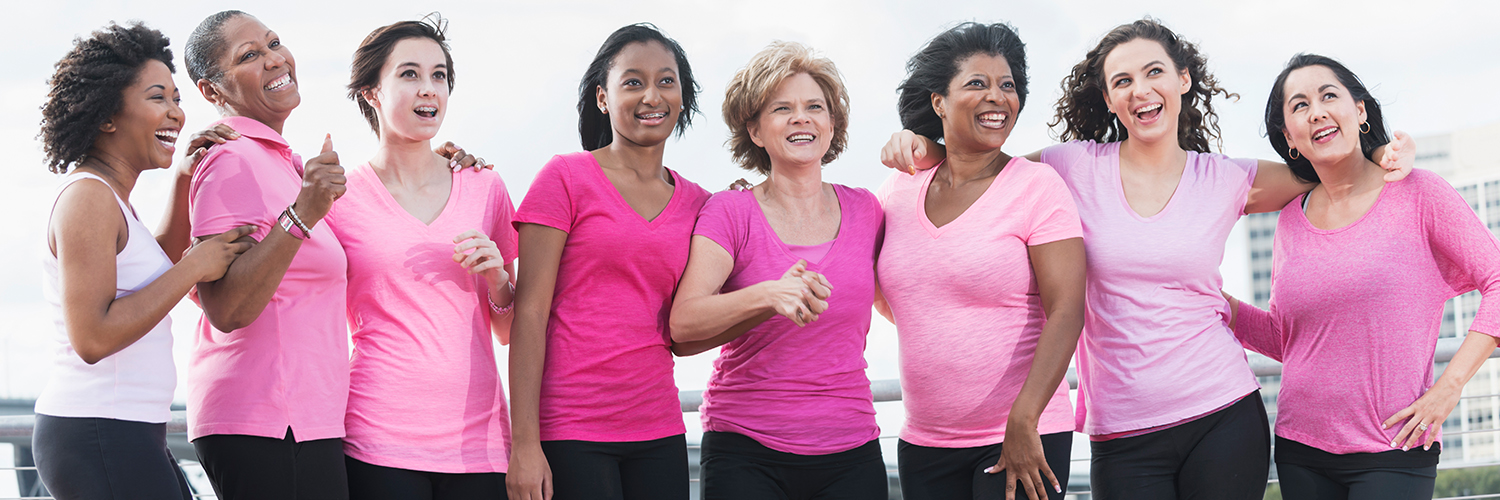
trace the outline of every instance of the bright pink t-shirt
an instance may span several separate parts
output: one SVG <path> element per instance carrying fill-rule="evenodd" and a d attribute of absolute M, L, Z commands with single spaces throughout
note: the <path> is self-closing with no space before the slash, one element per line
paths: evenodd
<path fill-rule="evenodd" d="M 1343 228 L 1324 230 L 1311 225 L 1301 207 L 1302 196 L 1282 209 L 1274 239 L 1272 287 L 1269 313 L 1242 302 L 1236 331 L 1250 348 L 1284 363 L 1275 429 L 1277 435 L 1335 454 L 1387 452 L 1401 425 L 1382 430 L 1382 422 L 1417 400 L 1433 385 L 1433 360 L 1446 300 L 1476 289 L 1484 296 L 1469 330 L 1493 336 L 1500 332 L 1500 244 L 1451 185 L 1433 172 L 1417 169 L 1401 182 L 1387 184 L 1365 216 Z"/>
<path fill-rule="evenodd" d="M 604 442 L 648 441 L 686 432 L 675 384 L 668 319 L 673 295 L 687 263 L 694 221 L 710 193 L 673 171 L 673 197 L 660 214 L 648 221 L 635 212 L 611 183 L 591 152 L 554 156 L 537 175 L 516 214 L 515 221 L 552 227 L 569 233 L 561 257 L 547 329 L 546 355 L 540 397 L 540 439 Z"/>
<path fill-rule="evenodd" d="M 834 185 L 841 209 L 840 231 L 822 260 L 808 262 L 806 269 L 823 274 L 833 287 L 828 309 L 815 322 L 800 328 L 784 317 L 775 316 L 721 347 L 700 410 L 704 430 L 743 434 L 774 450 L 804 455 L 822 455 L 850 450 L 879 437 L 864 355 L 874 299 L 874 269 L 883 218 L 877 199 L 867 190 Z M 766 281 L 777 280 L 799 260 L 772 230 L 752 191 L 726 191 L 715 194 L 704 207 L 694 233 L 718 243 L 734 258 L 734 266 L 721 291 L 730 292 Z"/>
<path fill-rule="evenodd" d="M 349 386 L 347 329 L 345 319 L 346 257 L 338 239 L 325 222 L 314 225 L 311 238 L 303 242 L 269 303 L 253 323 L 232 332 L 219 331 L 204 317 L 200 321 L 187 376 L 190 439 L 217 434 L 247 435 L 282 439 L 290 426 L 297 442 L 344 437 L 344 417 Z M 260 226 L 251 236 L 258 241 L 264 240 L 282 211 L 294 202 L 301 188 L 303 164 L 279 134 L 251 118 L 231 117 L 218 121 L 236 129 L 244 138 L 211 147 L 195 172 L 190 187 L 190 218 L 193 237 L 218 234 L 248 223 Z"/>
<path fill-rule="evenodd" d="M 923 207 L 937 167 L 914 174 L 894 173 L 877 192 L 885 213 L 885 236 L 877 268 L 881 288 L 895 318 L 900 348 L 901 381 L 906 417 L 901 439 L 920 446 L 952 448 L 987 446 L 1003 442 L 1009 412 L 1029 373 L 1046 318 L 1027 247 L 1083 236 L 1078 214 L 1066 185 L 1051 167 L 1016 156 L 1001 171 L 984 193 L 955 220 L 935 228 Z M 1037 430 L 1042 434 L 1071 432 L 1075 424 L 1066 381 L 1056 387 L 1040 418 Z"/>
<path fill-rule="evenodd" d="M 379 466 L 443 473 L 507 472 L 510 423 L 493 347 L 487 282 L 452 261 L 455 236 L 476 229 L 493 239 L 506 262 L 515 259 L 517 239 L 512 225 L 513 205 L 498 173 L 466 169 L 453 173 L 450 196 L 438 218 L 426 225 L 400 206 L 367 163 L 348 172 L 348 190 L 326 218 L 348 255 L 348 320 L 352 331 L 353 353 L 350 362 L 350 392 L 346 420 L 345 454 L 358 460 Z"/>
<path fill-rule="evenodd" d="M 1120 179 L 1118 143 L 1075 141 L 1044 148 L 1040 160 L 1057 170 L 1072 192 L 1082 224 L 1087 255 L 1086 323 L 1077 352 L 1079 390 L 1076 423 L 1080 432 L 1096 435 L 1136 430 L 1183 421 L 1229 404 L 1258 389 L 1244 350 L 1228 328 L 1229 305 L 1220 292 L 1223 283 L 1219 271 L 1227 238 L 1235 222 L 1241 217 L 1258 166 L 1255 160 L 1231 159 L 1222 155 L 1189 152 L 1179 184 L 1165 208 L 1151 217 L 1141 217 L 1127 203 Z"/>

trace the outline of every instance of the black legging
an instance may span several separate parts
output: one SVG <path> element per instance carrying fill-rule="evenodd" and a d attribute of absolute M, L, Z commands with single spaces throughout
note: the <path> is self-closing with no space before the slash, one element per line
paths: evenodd
<path fill-rule="evenodd" d="M 888 498 L 888 479 L 878 440 L 872 440 L 851 450 L 824 455 L 801 455 L 774 450 L 741 433 L 704 432 L 701 452 L 702 500 L 756 500 L 773 499 L 796 500 L 884 500 Z"/>
<path fill-rule="evenodd" d="M 553 475 L 555 500 L 687 500 L 689 496 L 689 480 L 685 435 L 677 435 L 655 440 L 636 442 L 544 441 L 541 445 Z"/>
<path fill-rule="evenodd" d="M 505 473 L 439 473 L 396 468 L 371 464 L 346 456 L 345 460 L 348 477 L 350 500 L 494 500 L 506 498 Z"/>
<path fill-rule="evenodd" d="M 899 473 L 903 498 L 907 500 L 1004 500 L 1006 473 L 988 474 L 985 470 L 996 465 L 1002 452 L 1003 443 L 985 446 L 965 448 L 943 448 L 920 446 L 901 440 L 897 443 Z M 1040 436 L 1046 461 L 1054 476 L 1065 490 L 1068 482 L 1073 432 L 1063 432 Z M 1066 495 L 1047 485 L 1044 489 L 1046 498 L 1050 500 L 1062 500 Z M 1014 498 L 1027 498 L 1023 488 L 1018 484 Z"/>
<path fill-rule="evenodd" d="M 1258 500 L 1264 497 L 1269 472 L 1270 454 L 1270 437 L 1268 420 L 1259 392 L 1255 391 L 1228 407 L 1190 422 L 1144 435 L 1092 443 L 1091 480 L 1093 498 L 1097 500 L 1119 500 L 1130 499 L 1153 500 L 1195 499 Z"/>
<path fill-rule="evenodd" d="M 241 435 L 211 435 L 198 438 L 192 442 L 219 500 L 345 500 L 349 498 L 342 439 L 337 438 L 296 442 L 292 431 L 289 427 L 283 439 Z"/>
<path fill-rule="evenodd" d="M 177 498 L 191 500 L 191 492 L 181 471 L 167 447 L 165 425 L 103 418 L 81 418 L 59 417 L 37 414 L 33 437 L 33 454 L 40 478 L 53 497 L 59 500 L 126 499 L 156 500 Z"/>

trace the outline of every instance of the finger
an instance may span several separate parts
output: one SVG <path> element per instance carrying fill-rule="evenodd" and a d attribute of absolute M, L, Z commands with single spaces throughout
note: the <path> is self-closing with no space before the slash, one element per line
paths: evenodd
<path fill-rule="evenodd" d="M 1382 429 L 1387 429 L 1408 418 L 1415 413 L 1414 407 L 1409 406 L 1404 408 L 1383 422 Z"/>
<path fill-rule="evenodd" d="M 327 133 L 329 134 L 325 134 L 325 140 L 320 151 L 320 155 L 333 152 L 333 143 L 331 137 L 331 133 Z"/>
<path fill-rule="evenodd" d="M 1005 467 L 1003 459 L 997 460 L 996 465 L 990 467 L 982 471 L 987 474 L 995 474 L 1004 471 Z"/>
<path fill-rule="evenodd" d="M 1425 433 L 1425 442 L 1423 446 L 1424 450 L 1429 450 L 1436 440 L 1436 437 L 1441 426 L 1441 422 L 1438 422 Z"/>
<path fill-rule="evenodd" d="M 459 149 L 452 141 L 446 141 L 433 150 L 435 153 L 447 159 L 451 159 L 453 155 L 453 152 Z"/>
<path fill-rule="evenodd" d="M 1007 500 L 1014 500 L 1017 487 L 1018 478 L 1013 475 L 1011 471 L 1007 470 L 1005 474 L 1006 479 L 1005 495 Z"/>
<path fill-rule="evenodd" d="M 805 270 L 806 264 L 806 260 L 799 260 L 784 273 L 783 278 L 790 276 L 796 276 Z"/>
<path fill-rule="evenodd" d="M 1414 417 L 1408 421 L 1401 429 L 1393 440 L 1391 444 L 1393 448 L 1402 448 L 1418 423 L 1417 418 Z"/>
<path fill-rule="evenodd" d="M 499 259 L 490 258 L 478 263 L 469 269 L 469 273 L 478 274 L 497 269 L 503 269 L 504 263 Z"/>
<path fill-rule="evenodd" d="M 1044 489 L 1045 487 L 1040 476 L 1036 470 L 1030 470 L 1028 474 L 1024 474 L 1022 478 L 1026 479 L 1023 483 L 1029 500 L 1040 500 L 1039 497 L 1045 497 Z"/>
<path fill-rule="evenodd" d="M 477 264 L 484 261 L 492 259 L 498 256 L 498 252 L 492 252 L 481 250 L 469 254 L 461 264 L 465 269 L 471 269 Z"/>
<path fill-rule="evenodd" d="M 486 238 L 480 237 L 476 237 L 457 244 L 454 249 L 456 253 L 464 253 L 472 249 L 486 248 L 491 249 L 497 248 L 494 242 Z"/>
<path fill-rule="evenodd" d="M 255 225 L 242 225 L 224 233 L 220 237 L 227 241 L 235 241 L 247 235 L 251 234 L 259 228 Z"/>
<path fill-rule="evenodd" d="M 457 170 L 462 168 L 461 159 L 467 156 L 466 152 L 460 148 L 453 151 L 449 164 L 450 168 Z"/>
<path fill-rule="evenodd" d="M 477 230 L 469 230 L 461 233 L 453 239 L 453 243 L 458 243 L 464 240 L 472 238 L 481 237 L 486 237 L 483 233 L 476 229 Z"/>
<path fill-rule="evenodd" d="M 1430 430 L 1431 424 L 1426 422 L 1427 418 L 1424 416 L 1417 416 L 1411 420 L 1416 423 L 1412 427 L 1411 433 L 1402 446 L 1402 450 L 1407 450 L 1418 446 L 1421 442 L 1424 434 Z M 1424 424 L 1428 427 L 1425 429 L 1421 428 Z"/>
<path fill-rule="evenodd" d="M 230 243 L 226 248 L 236 255 L 242 254 L 253 247 L 253 243 L 249 242 L 241 242 L 237 243 Z"/>
<path fill-rule="evenodd" d="M 1049 465 L 1047 465 L 1044 457 L 1044 460 L 1041 464 L 1039 470 L 1046 478 L 1056 492 L 1060 494 L 1063 490 L 1062 486 L 1054 474 Z"/>

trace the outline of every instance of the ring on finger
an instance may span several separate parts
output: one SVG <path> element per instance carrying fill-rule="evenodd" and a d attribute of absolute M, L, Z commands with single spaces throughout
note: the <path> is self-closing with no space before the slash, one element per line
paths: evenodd
<path fill-rule="evenodd" d="M 1417 429 L 1424 432 L 1428 429 L 1428 425 L 1425 423 L 1420 423 L 1418 424 Z"/>
<path fill-rule="evenodd" d="M 799 321 L 804 319 L 804 313 L 801 309 L 797 309 L 797 318 Z"/>

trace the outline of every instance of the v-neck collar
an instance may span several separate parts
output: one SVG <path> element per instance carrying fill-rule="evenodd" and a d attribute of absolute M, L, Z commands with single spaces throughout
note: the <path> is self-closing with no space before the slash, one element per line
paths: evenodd
<path fill-rule="evenodd" d="M 805 246 L 815 246 L 828 243 L 832 244 L 822 258 L 815 262 L 809 261 L 807 266 L 812 267 L 819 266 L 832 258 L 841 244 L 843 231 L 849 224 L 849 208 L 845 202 L 845 195 L 841 186 L 837 184 L 831 184 L 833 188 L 840 207 L 840 222 L 834 238 L 828 242 L 824 242 Z M 790 245 L 785 242 L 769 223 L 768 218 L 755 195 L 753 190 L 747 190 L 743 192 L 750 197 L 752 205 L 759 221 L 765 231 L 774 241 L 783 254 L 794 262 L 804 259 L 793 252 Z"/>
<path fill-rule="evenodd" d="M 438 226 L 454 208 L 459 192 L 462 187 L 462 176 L 457 172 L 450 173 L 452 181 L 449 194 L 444 206 L 437 216 L 429 223 L 425 223 L 399 204 L 378 176 L 371 164 L 365 163 L 357 171 L 378 195 L 385 207 L 395 213 L 400 214 L 409 223 L 427 230 Z"/>
<path fill-rule="evenodd" d="M 1129 216 L 1139 221 L 1148 223 L 1160 220 L 1176 205 L 1182 191 L 1183 184 L 1189 174 L 1190 166 L 1194 163 L 1196 152 L 1192 151 L 1186 151 L 1186 157 L 1183 168 L 1173 192 L 1168 201 L 1158 212 L 1150 216 L 1144 216 L 1140 214 L 1130 205 L 1123 186 L 1123 177 L 1121 169 L 1121 148 L 1123 141 L 1112 142 L 1113 152 L 1109 156 L 1111 161 L 1112 185 L 1122 206 Z"/>
<path fill-rule="evenodd" d="M 954 219 L 940 227 L 935 225 L 931 220 L 925 208 L 925 201 L 931 185 L 941 164 L 923 172 L 924 176 L 920 181 L 916 208 L 917 214 L 922 226 L 934 240 L 940 238 L 948 229 L 966 218 L 973 209 L 997 190 L 995 186 L 1006 176 L 1018 159 L 1023 157 L 1016 156 L 1010 159 L 981 194 Z"/>
<path fill-rule="evenodd" d="M 673 179 L 671 196 L 668 202 L 654 218 L 647 219 L 629 205 L 619 190 L 610 180 L 603 170 L 602 166 L 592 152 L 585 152 L 589 162 L 587 170 L 591 170 L 596 180 L 603 188 L 611 193 L 610 197 L 619 209 L 629 213 L 638 221 L 650 229 L 654 229 L 660 226 L 667 217 L 675 208 L 683 197 L 681 191 L 683 180 L 675 171 L 667 167 L 663 167 Z"/>

